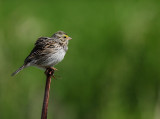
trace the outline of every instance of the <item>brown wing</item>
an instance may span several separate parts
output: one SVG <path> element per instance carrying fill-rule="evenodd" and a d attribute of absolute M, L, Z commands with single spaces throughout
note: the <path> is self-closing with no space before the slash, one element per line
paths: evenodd
<path fill-rule="evenodd" d="M 43 57 L 48 54 L 52 52 L 53 53 L 54 52 L 53 48 L 54 48 L 56 43 L 54 39 L 53 38 L 45 37 L 42 37 L 38 38 L 38 39 L 35 44 L 35 46 L 29 55 L 25 60 L 24 63 L 26 64 L 32 61 L 33 60 L 41 59 Z"/>

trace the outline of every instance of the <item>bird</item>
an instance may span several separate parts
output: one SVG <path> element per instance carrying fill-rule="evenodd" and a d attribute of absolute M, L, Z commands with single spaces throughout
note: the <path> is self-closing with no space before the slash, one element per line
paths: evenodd
<path fill-rule="evenodd" d="M 69 40 L 73 39 L 67 35 L 64 31 L 58 31 L 55 33 L 50 37 L 42 37 L 38 38 L 36 42 L 35 43 L 34 47 L 30 53 L 26 58 L 24 61 L 24 63 L 21 67 L 11 74 L 11 76 L 13 76 L 17 74 L 22 70 L 30 66 L 34 66 L 39 68 L 42 69 L 46 70 L 48 68 L 52 68 L 53 70 L 57 70 L 54 66 L 63 60 L 66 53 L 68 49 L 68 46 Z"/>

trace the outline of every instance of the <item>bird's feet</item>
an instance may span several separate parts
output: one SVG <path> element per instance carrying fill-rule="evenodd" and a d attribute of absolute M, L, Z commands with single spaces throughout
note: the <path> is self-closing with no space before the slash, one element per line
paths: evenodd
<path fill-rule="evenodd" d="M 59 70 L 53 67 L 49 67 L 55 71 L 57 70 Z"/>
<path fill-rule="evenodd" d="M 58 69 L 51 67 L 50 68 L 46 68 L 46 69 L 45 73 L 47 77 L 52 76 L 54 78 L 55 78 L 54 74 L 54 71 Z"/>

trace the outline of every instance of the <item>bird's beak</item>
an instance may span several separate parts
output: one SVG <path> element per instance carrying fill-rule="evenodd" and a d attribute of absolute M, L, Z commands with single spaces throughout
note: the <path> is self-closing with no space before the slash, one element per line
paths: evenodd
<path fill-rule="evenodd" d="M 73 38 L 69 37 L 68 36 L 68 40 L 71 40 Z"/>

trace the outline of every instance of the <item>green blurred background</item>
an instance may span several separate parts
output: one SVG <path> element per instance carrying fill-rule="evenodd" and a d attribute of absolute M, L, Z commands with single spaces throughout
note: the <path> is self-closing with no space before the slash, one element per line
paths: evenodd
<path fill-rule="evenodd" d="M 160 2 L 155 0 L 115 1 L 110 2 L 86 1 L 79 2 L 62 0 L 58 2 L 54 1 L 24 1 L 20 0 L 12 1 L 6 0 L 0 2 L 0 89 L 0 119 L 40 119 L 45 85 L 45 76 L 43 71 L 33 67 L 27 68 L 14 77 L 10 76 L 12 72 L 22 65 L 24 60 L 32 49 L 37 38 L 43 36 L 50 36 L 55 32 L 59 30 L 63 30 L 73 38 L 69 44 L 69 49 L 63 61 L 55 67 L 59 69 L 56 73 L 57 80 L 52 80 L 50 94 L 48 113 L 48 119 L 160 119 L 160 30 Z"/>

